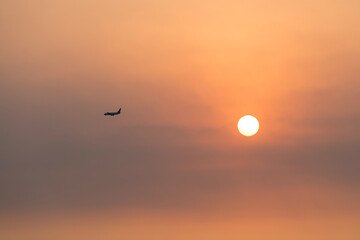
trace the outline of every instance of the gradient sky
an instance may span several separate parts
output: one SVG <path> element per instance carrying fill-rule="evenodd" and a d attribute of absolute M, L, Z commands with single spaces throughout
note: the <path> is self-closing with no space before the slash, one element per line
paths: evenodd
<path fill-rule="evenodd" d="M 126 1 L 104 0 L 0 0 L 0 238 L 7 240 L 99 240 L 239 240 L 358 240 L 360 236 L 360 72 L 360 0 L 248 0 L 240 1 L 138 0 Z M 237 129 L 237 120 L 248 113 L 260 120 L 260 131 L 252 138 L 241 136 Z M 104 117 L 103 112 L 117 110 L 120 105 L 123 111 L 117 118 Z"/>

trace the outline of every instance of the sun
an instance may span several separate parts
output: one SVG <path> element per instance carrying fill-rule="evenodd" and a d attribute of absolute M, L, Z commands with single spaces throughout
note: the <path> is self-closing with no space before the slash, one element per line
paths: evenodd
<path fill-rule="evenodd" d="M 254 117 L 250 115 L 246 115 L 241 118 L 238 123 L 238 128 L 241 134 L 245 135 L 246 136 L 252 136 L 256 134 L 258 132 L 259 128 L 259 124 L 258 120 Z"/>

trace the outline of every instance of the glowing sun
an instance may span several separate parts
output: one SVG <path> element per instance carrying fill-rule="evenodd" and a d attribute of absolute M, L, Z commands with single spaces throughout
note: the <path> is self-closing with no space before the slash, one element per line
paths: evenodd
<path fill-rule="evenodd" d="M 241 118 L 238 123 L 238 128 L 241 134 L 245 135 L 246 136 L 252 136 L 256 134 L 258 132 L 259 128 L 259 124 L 258 120 L 254 117 L 249 115 L 246 115 Z"/>

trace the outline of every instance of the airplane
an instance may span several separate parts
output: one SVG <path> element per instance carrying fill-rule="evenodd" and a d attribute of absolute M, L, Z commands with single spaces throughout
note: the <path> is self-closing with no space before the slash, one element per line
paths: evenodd
<path fill-rule="evenodd" d="M 118 111 L 119 112 L 107 112 L 104 114 L 105 116 L 109 115 L 110 116 L 114 116 L 120 114 L 121 110 L 121 107 Z"/>

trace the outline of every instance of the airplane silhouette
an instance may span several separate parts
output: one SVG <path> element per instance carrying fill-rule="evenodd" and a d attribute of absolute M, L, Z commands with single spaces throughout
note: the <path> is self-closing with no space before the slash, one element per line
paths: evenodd
<path fill-rule="evenodd" d="M 119 112 L 107 112 L 103 115 L 108 116 L 109 115 L 110 116 L 114 116 L 120 114 L 121 110 L 121 108 L 117 111 Z"/>

